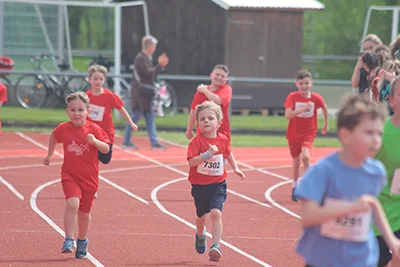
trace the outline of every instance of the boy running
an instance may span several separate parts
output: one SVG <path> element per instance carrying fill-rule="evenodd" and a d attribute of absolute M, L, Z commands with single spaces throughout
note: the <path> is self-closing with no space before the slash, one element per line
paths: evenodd
<path fill-rule="evenodd" d="M 321 95 L 310 91 L 313 84 L 311 73 L 306 70 L 299 70 L 296 75 L 296 86 L 298 91 L 290 93 L 284 104 L 285 112 L 285 116 L 289 121 L 286 134 L 292 159 L 293 182 L 292 187 L 292 200 L 297 202 L 297 198 L 293 195 L 298 182 L 299 177 L 300 161 L 302 161 L 305 170 L 309 169 L 310 161 L 310 152 L 314 140 L 317 134 L 318 118 L 318 109 L 321 108 L 323 112 L 324 125 L 320 133 L 325 134 L 328 130 L 328 116 L 327 107 Z"/>
<path fill-rule="evenodd" d="M 219 243 L 222 235 L 222 208 L 227 196 L 227 186 L 225 180 L 227 176 L 225 169 L 225 159 L 228 161 L 235 173 L 243 179 L 245 176 L 240 170 L 236 163 L 230 147 L 230 143 L 226 136 L 217 132 L 222 123 L 222 112 L 220 106 L 210 101 L 206 101 L 195 107 L 194 113 L 200 132 L 189 142 L 187 157 L 190 168 L 188 179 L 192 186 L 191 193 L 194 199 L 197 214 L 196 225 L 195 247 L 198 254 L 203 254 L 206 250 L 206 234 L 205 223 L 209 213 L 212 221 L 211 233 L 212 235 L 212 244 L 210 248 L 209 255 L 211 261 L 219 261 L 221 254 Z"/>
<path fill-rule="evenodd" d="M 93 202 L 94 196 L 98 189 L 98 175 L 99 171 L 98 162 L 99 151 L 104 154 L 108 153 L 110 143 L 106 133 L 97 125 L 86 120 L 89 112 L 89 100 L 86 94 L 82 92 L 77 92 L 68 96 L 66 100 L 68 104 L 66 111 L 71 121 L 59 124 L 53 131 L 50 137 L 47 157 L 43 160 L 43 165 L 49 165 L 55 150 L 57 143 L 63 143 L 64 159 L 61 171 L 61 181 L 66 201 L 64 220 L 65 240 L 61 252 L 64 253 L 72 253 L 74 248 L 74 233 L 76 221 L 78 222 L 78 227 L 77 248 L 75 254 L 75 258 L 84 258 L 87 254 L 88 243 L 87 234 L 91 220 L 91 215 L 90 213 Z"/>
<path fill-rule="evenodd" d="M 210 75 L 211 81 L 211 85 L 199 85 L 195 94 L 192 101 L 190 114 L 189 114 L 187 127 L 186 132 L 186 136 L 189 141 L 194 137 L 193 131 L 193 127 L 196 121 L 195 114 L 194 109 L 195 111 L 196 106 L 206 101 L 211 101 L 217 104 L 221 107 L 223 116 L 221 127 L 217 131 L 221 133 L 227 137 L 230 142 L 230 132 L 229 111 L 229 107 L 232 96 L 232 89 L 230 85 L 226 84 L 228 79 L 229 71 L 228 67 L 224 65 L 216 65 Z M 199 134 L 200 132 L 198 125 L 196 128 L 196 133 Z"/>
<path fill-rule="evenodd" d="M 1 83 L 0 84 L 0 108 L 2 107 L 3 103 L 7 102 L 8 101 L 7 94 L 7 89 L 5 85 Z M 0 135 L 2 132 L 2 124 L 0 119 Z"/>

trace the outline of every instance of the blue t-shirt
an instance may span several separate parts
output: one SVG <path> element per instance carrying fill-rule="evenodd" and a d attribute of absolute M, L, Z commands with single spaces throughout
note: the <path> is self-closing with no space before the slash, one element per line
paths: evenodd
<path fill-rule="evenodd" d="M 295 194 L 301 199 L 307 199 L 323 205 L 327 198 L 332 199 L 338 199 L 348 201 L 355 201 L 362 195 L 366 194 L 374 196 L 377 196 L 386 183 L 386 171 L 383 165 L 380 161 L 374 159 L 368 158 L 362 167 L 356 168 L 345 165 L 340 159 L 337 151 L 322 160 L 308 170 L 300 183 L 296 189 Z M 372 225 L 373 219 L 369 227 L 367 241 L 362 242 L 348 241 L 344 241 L 320 235 L 321 225 L 316 226 L 304 227 L 304 231 L 299 241 L 297 248 L 297 252 L 302 255 L 307 263 L 315 267 L 376 267 L 378 262 L 379 254 L 379 249 L 376 238 L 372 230 Z"/>

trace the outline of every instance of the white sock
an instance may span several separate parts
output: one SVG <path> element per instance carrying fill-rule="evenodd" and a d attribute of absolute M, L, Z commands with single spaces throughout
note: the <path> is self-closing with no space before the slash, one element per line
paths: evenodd
<path fill-rule="evenodd" d="M 298 183 L 298 181 L 293 180 L 292 184 L 292 188 L 293 188 L 297 187 Z"/>

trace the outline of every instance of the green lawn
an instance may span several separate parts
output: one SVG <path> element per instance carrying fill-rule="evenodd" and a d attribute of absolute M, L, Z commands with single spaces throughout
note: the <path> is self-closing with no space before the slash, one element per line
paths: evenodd
<path fill-rule="evenodd" d="M 274 136 L 260 135 L 250 135 L 234 134 L 231 141 L 233 147 L 287 147 L 287 142 L 285 137 Z M 185 137 L 183 132 L 167 132 L 162 131 L 158 132 L 158 137 L 183 145 L 187 145 L 188 141 Z M 314 147 L 338 147 L 340 142 L 335 138 L 316 138 L 314 143 Z M 25 132 L 51 132 L 53 129 L 45 128 L 9 128 L 7 127 L 2 130 L 5 132 L 14 132 L 18 131 Z M 135 134 L 142 136 L 144 136 L 148 134 L 145 132 L 141 131 Z M 122 135 L 124 132 L 117 131 L 118 134 Z"/>
<path fill-rule="evenodd" d="M 0 120 L 11 122 L 24 122 L 57 123 L 68 120 L 65 110 L 61 109 L 26 109 L 18 107 L 6 107 L 1 108 Z M 247 116 L 233 115 L 231 119 L 231 127 L 234 129 L 250 129 L 263 130 L 280 129 L 278 130 L 286 129 L 287 123 L 287 119 L 283 117 L 267 116 Z M 186 127 L 188 114 L 178 114 L 171 117 L 157 117 L 156 122 L 158 127 Z M 331 118 L 329 121 L 330 129 L 333 130 L 336 128 L 336 124 L 335 119 Z M 115 125 L 125 125 L 125 121 L 123 120 L 116 120 Z M 144 120 L 139 121 L 139 127 L 144 127 L 145 125 Z M 321 118 L 318 125 L 322 127 L 323 120 Z"/>

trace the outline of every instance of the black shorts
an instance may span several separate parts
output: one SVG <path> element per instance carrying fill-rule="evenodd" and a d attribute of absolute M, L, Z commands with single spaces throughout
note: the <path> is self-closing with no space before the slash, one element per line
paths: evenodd
<path fill-rule="evenodd" d="M 110 144 L 109 148 L 110 148 L 108 153 L 104 154 L 99 151 L 98 153 L 98 157 L 99 161 L 103 163 L 103 164 L 107 164 L 111 161 L 112 155 L 112 150 L 113 144 Z"/>
<path fill-rule="evenodd" d="M 392 259 L 392 254 L 389 249 L 382 236 L 377 236 L 377 240 L 379 245 L 380 255 L 379 260 L 378 267 L 383 267 L 387 265 Z M 394 235 L 398 238 L 400 238 L 400 230 L 394 232 Z"/>
<path fill-rule="evenodd" d="M 217 184 L 203 185 L 199 185 L 193 184 L 192 186 L 191 195 L 193 196 L 196 208 L 197 217 L 201 217 L 205 214 L 209 213 L 213 209 L 217 209 L 222 212 L 223 205 L 226 200 L 227 196 L 227 186 L 225 181 Z"/>

